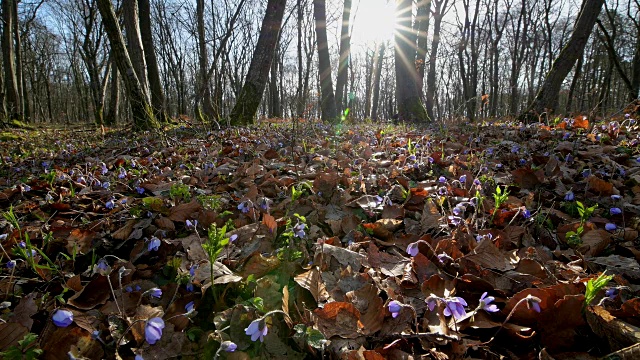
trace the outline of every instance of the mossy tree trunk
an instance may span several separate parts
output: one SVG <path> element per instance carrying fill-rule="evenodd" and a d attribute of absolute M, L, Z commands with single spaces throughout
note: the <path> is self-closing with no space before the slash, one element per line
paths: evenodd
<path fill-rule="evenodd" d="M 133 120 L 134 128 L 138 130 L 145 130 L 159 127 L 159 123 L 155 118 L 151 107 L 144 92 L 139 80 L 126 48 L 123 36 L 110 0 L 98 0 L 98 8 L 101 14 L 103 21 L 103 25 L 109 39 L 113 58 L 123 78 L 127 94 L 129 98 Z"/>
<path fill-rule="evenodd" d="M 269 0 L 267 6 L 260 33 L 258 40 L 244 84 L 240 92 L 236 103 L 231 113 L 230 118 L 232 125 L 245 125 L 252 124 L 257 110 L 263 95 L 276 48 L 280 30 L 286 5 L 286 0 Z"/>
<path fill-rule="evenodd" d="M 14 13 L 14 9 L 17 5 L 17 0 L 2 0 L 2 9 L 3 25 L 2 44 L 3 62 L 5 82 L 5 97 L 7 116 L 10 120 L 22 120 L 22 114 L 20 110 L 20 103 L 19 99 L 17 78 L 15 58 L 15 52 L 13 32 L 14 28 L 13 23 L 18 20 L 13 18 Z"/>

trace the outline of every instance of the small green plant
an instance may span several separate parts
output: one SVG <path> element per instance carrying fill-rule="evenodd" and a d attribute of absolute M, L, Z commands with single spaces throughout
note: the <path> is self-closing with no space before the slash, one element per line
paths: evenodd
<path fill-rule="evenodd" d="M 28 333 L 22 338 L 24 339 L 18 341 L 18 345 L 14 345 L 10 347 L 5 351 L 0 353 L 0 357 L 7 360 L 27 360 L 36 359 L 43 354 L 43 350 L 37 347 L 37 335 L 32 333 Z"/>
<path fill-rule="evenodd" d="M 606 271 L 601 274 L 595 280 L 591 279 L 587 282 L 586 287 L 585 294 L 585 298 L 583 306 L 583 311 L 595 298 L 598 292 L 604 288 L 607 284 L 613 277 L 612 275 L 605 275 Z"/>
<path fill-rule="evenodd" d="M 566 241 L 569 246 L 573 248 L 580 246 L 582 243 L 581 236 L 584 231 L 584 226 L 580 226 L 576 229 L 575 233 L 574 231 L 570 231 L 566 233 Z"/>
<path fill-rule="evenodd" d="M 10 206 L 8 210 L 7 211 L 2 213 L 2 214 L 5 219 L 14 229 L 19 230 L 20 230 L 19 222 L 13 210 L 13 206 Z"/>
<path fill-rule="evenodd" d="M 220 228 L 217 227 L 215 223 L 209 227 L 208 231 L 208 235 L 206 241 L 202 245 L 205 252 L 209 257 L 211 274 L 211 281 L 213 284 L 214 272 L 214 264 L 222 251 L 229 242 L 230 240 L 226 235 L 227 228 L 226 225 Z"/>
<path fill-rule="evenodd" d="M 509 194 L 509 193 L 505 188 L 504 192 L 500 187 L 501 186 L 496 186 L 496 189 L 494 194 L 493 195 L 494 200 L 495 204 L 494 209 L 491 220 L 492 224 L 496 214 L 502 205 L 503 204 L 507 201 Z"/>
<path fill-rule="evenodd" d="M 287 261 L 293 261 L 302 258 L 303 254 L 300 250 L 300 240 L 306 237 L 306 218 L 296 213 L 294 216 L 297 220 L 295 224 L 293 222 L 291 218 L 287 219 L 285 230 L 278 237 L 276 241 L 277 247 L 277 255 L 280 260 Z"/>
<path fill-rule="evenodd" d="M 171 185 L 169 195 L 172 200 L 181 199 L 187 202 L 191 200 L 191 195 L 189 190 L 189 186 L 184 184 L 178 183 Z"/>
<path fill-rule="evenodd" d="M 222 205 L 221 197 L 218 195 L 199 195 L 197 198 L 198 201 L 202 206 L 205 210 L 212 211 L 219 211 L 222 207 L 223 203 Z"/>

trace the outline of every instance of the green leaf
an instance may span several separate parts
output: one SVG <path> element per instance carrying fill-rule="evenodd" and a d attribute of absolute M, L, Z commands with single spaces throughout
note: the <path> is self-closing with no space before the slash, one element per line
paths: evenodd
<path fill-rule="evenodd" d="M 613 277 L 612 275 L 605 275 L 605 271 L 599 275 L 597 279 L 591 279 L 587 282 L 586 286 L 585 295 L 585 300 L 583 306 L 583 310 L 594 300 L 598 292 L 604 288 L 607 284 Z"/>
<path fill-rule="evenodd" d="M 325 340 L 326 340 L 323 334 L 319 331 L 310 327 L 306 330 L 307 336 L 307 341 L 308 345 L 312 347 L 320 350 L 324 348 Z"/>

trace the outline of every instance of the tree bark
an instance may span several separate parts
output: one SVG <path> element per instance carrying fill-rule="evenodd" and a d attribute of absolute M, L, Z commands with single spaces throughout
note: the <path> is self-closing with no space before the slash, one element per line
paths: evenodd
<path fill-rule="evenodd" d="M 161 81 L 152 34 L 151 21 L 150 14 L 151 12 L 149 0 L 139 0 L 139 7 L 140 15 L 139 20 L 141 39 L 149 84 L 151 99 L 151 103 L 156 119 L 162 122 L 168 122 L 168 117 L 166 111 L 166 102 L 164 92 Z"/>
<path fill-rule="evenodd" d="M 127 0 L 122 3 L 123 16 L 123 20 L 125 31 L 128 52 L 137 77 L 142 87 L 144 95 L 148 100 L 150 99 L 147 72 L 147 67 L 145 59 L 144 49 L 141 38 L 139 14 L 138 0 Z"/>
<path fill-rule="evenodd" d="M 14 13 L 13 9 L 17 4 L 16 0 L 2 0 L 3 20 L 3 34 L 2 41 L 5 88 L 5 98 L 7 115 L 10 120 L 22 120 L 22 114 L 20 111 L 15 58 L 15 54 L 13 32 L 13 22 L 17 20 L 12 17 Z"/>
<path fill-rule="evenodd" d="M 126 48 L 120 27 L 110 0 L 98 0 L 98 8 L 102 16 L 104 29 L 109 39 L 111 46 L 112 55 L 123 78 L 129 99 L 134 126 L 135 129 L 142 130 L 159 127 L 159 124 L 153 115 L 153 112 L 138 78 Z"/>
<path fill-rule="evenodd" d="M 286 0 L 269 0 L 267 6 L 260 33 L 258 40 L 245 81 L 231 114 L 231 124 L 236 125 L 245 125 L 253 123 L 256 112 L 260 104 L 271 66 L 273 60 L 286 5 Z"/>
<path fill-rule="evenodd" d="M 431 18 L 430 15 L 431 0 L 420 0 L 418 4 L 416 19 L 417 23 L 417 41 L 416 64 L 418 79 L 417 81 L 419 93 L 422 94 L 423 92 L 424 78 L 426 70 L 426 61 L 428 41 L 428 32 Z M 434 118 L 430 116 L 430 118 Z"/>
<path fill-rule="evenodd" d="M 380 94 L 380 84 L 382 71 L 382 67 L 384 62 L 385 43 L 381 42 L 374 61 L 373 87 L 372 110 L 371 117 L 374 121 L 378 119 L 379 100 Z"/>
<path fill-rule="evenodd" d="M 404 121 L 417 122 L 425 122 L 430 120 L 422 103 L 419 89 L 417 84 L 418 76 L 415 65 L 415 35 L 412 25 L 412 0 L 396 0 L 396 13 L 395 50 L 396 98 L 399 119 Z"/>
<path fill-rule="evenodd" d="M 440 35 L 442 20 L 448 4 L 448 0 L 435 0 L 434 19 L 434 25 L 433 36 L 430 55 L 429 58 L 429 70 L 427 75 L 426 106 L 427 113 L 430 119 L 435 119 L 434 106 L 434 102 L 436 87 L 436 76 L 437 54 L 440 42 Z"/>
<path fill-rule="evenodd" d="M 534 100 L 529 106 L 528 111 L 521 115 L 521 118 L 527 117 L 528 113 L 533 112 L 539 114 L 543 113 L 548 110 L 552 111 L 558 107 L 558 95 L 564 80 L 576 62 L 578 57 L 582 52 L 587 42 L 599 14 L 604 3 L 604 0 L 584 0 L 583 6 L 570 39 L 564 47 L 554 62 Z"/>
<path fill-rule="evenodd" d="M 199 80 L 199 86 L 204 89 L 202 97 L 196 96 L 196 106 L 199 106 L 200 101 L 202 104 L 202 113 L 206 120 L 215 120 L 217 117 L 213 105 L 211 94 L 211 88 L 207 76 L 208 62 L 209 64 L 205 35 L 204 10 L 204 0 L 196 0 L 196 20 L 198 38 Z"/>
<path fill-rule="evenodd" d="M 321 102 L 322 118 L 327 121 L 332 122 L 337 121 L 338 117 L 331 73 L 331 68 L 326 29 L 326 4 L 325 0 L 313 0 L 314 10 L 315 27 L 317 40 L 319 67 L 319 73 L 321 92 Z"/>
<path fill-rule="evenodd" d="M 111 85 L 110 90 L 109 105 L 105 114 L 104 119 L 105 124 L 110 125 L 116 124 L 119 116 L 120 89 L 119 82 L 120 82 L 119 77 L 118 67 L 115 63 L 111 65 Z"/>
<path fill-rule="evenodd" d="M 20 26 L 18 16 L 18 1 L 16 1 L 12 9 L 13 13 L 12 17 L 13 19 L 13 28 L 15 45 L 15 49 L 14 53 L 15 57 L 15 66 L 17 90 L 18 95 L 17 100 L 18 108 L 23 120 L 28 120 L 28 117 L 25 116 L 26 114 L 24 91 L 23 66 L 22 55 L 22 45 L 20 33 Z"/>
<path fill-rule="evenodd" d="M 340 43 L 339 54 L 338 71 L 336 83 L 336 92 L 335 96 L 337 109 L 338 114 L 342 114 L 344 109 L 345 101 L 344 96 L 347 79 L 350 55 L 350 48 L 351 48 L 349 31 L 352 0 L 344 0 L 344 8 L 342 18 Z"/>

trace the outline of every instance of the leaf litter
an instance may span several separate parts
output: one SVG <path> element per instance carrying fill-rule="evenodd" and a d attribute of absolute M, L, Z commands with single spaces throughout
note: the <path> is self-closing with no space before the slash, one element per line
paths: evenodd
<path fill-rule="evenodd" d="M 608 355 L 633 358 L 640 340 L 640 241 L 640 158 L 638 126 L 632 117 L 592 125 L 585 117 L 557 120 L 554 125 L 503 123 L 453 126 L 436 130 L 370 124 L 333 127 L 317 123 L 305 123 L 294 131 L 288 124 L 263 124 L 250 129 L 231 129 L 209 132 L 183 126 L 160 134 L 125 134 L 114 130 L 104 135 L 54 130 L 33 131 L 23 140 L 4 141 L 0 153 L 0 241 L 2 252 L 0 351 L 6 356 L 42 348 L 43 359 L 72 358 L 300 358 L 397 359 L 597 358 Z"/>

